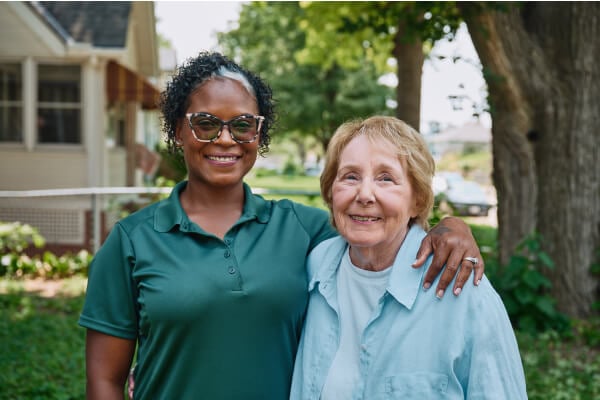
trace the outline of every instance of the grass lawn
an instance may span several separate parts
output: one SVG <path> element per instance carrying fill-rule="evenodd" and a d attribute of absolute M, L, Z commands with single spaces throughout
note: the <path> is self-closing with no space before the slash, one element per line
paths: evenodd
<path fill-rule="evenodd" d="M 310 195 L 300 194 L 286 194 L 268 193 L 262 194 L 263 198 L 278 200 L 285 198 L 296 202 L 328 210 L 320 195 L 319 177 L 301 176 L 290 176 L 278 175 L 276 176 L 252 177 L 244 179 L 254 190 L 261 189 L 271 190 L 275 192 L 282 191 L 290 191 L 291 193 L 300 192 L 306 192 Z"/>
<path fill-rule="evenodd" d="M 77 325 L 78 317 L 83 304 L 84 278 L 75 277 L 50 285 L 58 287 L 50 293 L 43 293 L 27 291 L 23 281 L 13 281 L 0 279 L 0 372 L 0 400 L 12 400 L 50 400 L 85 399 L 84 345 L 85 341 L 85 330 Z"/>
<path fill-rule="evenodd" d="M 61 400 L 85 398 L 84 345 L 84 329 L 76 324 L 83 302 L 84 278 L 74 277 L 50 284 L 56 289 L 48 293 L 26 291 L 24 282 L 0 279 L 0 371 L 0 400 Z M 600 326 L 597 321 L 593 326 L 586 322 L 586 329 L 574 329 L 581 333 L 568 340 L 550 332 L 533 337 L 516 332 L 527 378 L 529 400 L 590 400 L 600 398 L 600 353 L 598 345 L 591 346 L 582 340 L 584 332 L 595 334 Z"/>
<path fill-rule="evenodd" d="M 292 190 L 302 190 L 320 192 L 319 181 L 319 177 L 303 176 L 272 175 L 274 176 L 252 177 L 246 177 L 245 180 L 252 188 L 287 189 Z"/>

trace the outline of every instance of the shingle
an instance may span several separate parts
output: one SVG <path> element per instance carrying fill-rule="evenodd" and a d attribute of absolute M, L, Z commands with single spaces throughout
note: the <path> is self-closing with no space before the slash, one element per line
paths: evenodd
<path fill-rule="evenodd" d="M 125 47 L 131 2 L 69 1 L 43 1 L 38 3 L 51 15 L 76 42 L 88 43 L 96 47 Z"/>

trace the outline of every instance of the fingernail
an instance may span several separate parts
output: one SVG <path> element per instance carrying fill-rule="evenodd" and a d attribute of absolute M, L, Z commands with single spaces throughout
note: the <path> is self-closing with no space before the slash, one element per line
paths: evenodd
<path fill-rule="evenodd" d="M 423 286 L 423 288 L 425 291 L 429 289 L 431 287 L 431 283 L 427 282 L 425 282 Z"/>
<path fill-rule="evenodd" d="M 479 286 L 479 285 L 481 281 L 481 279 L 477 280 L 477 281 L 475 285 L 478 286 Z"/>
<path fill-rule="evenodd" d="M 454 291 L 454 295 L 457 296 L 461 293 L 462 289 L 460 288 L 456 288 Z"/>
<path fill-rule="evenodd" d="M 439 300 L 440 299 L 443 297 L 444 292 L 443 290 L 439 290 L 436 294 L 436 296 Z"/>

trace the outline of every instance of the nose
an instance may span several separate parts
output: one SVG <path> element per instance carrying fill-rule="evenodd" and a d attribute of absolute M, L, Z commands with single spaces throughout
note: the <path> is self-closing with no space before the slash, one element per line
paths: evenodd
<path fill-rule="evenodd" d="M 233 143 L 233 144 L 237 143 L 233 140 L 233 137 L 231 133 L 230 128 L 228 124 L 224 124 L 221 129 L 221 131 L 218 136 L 217 140 L 213 141 L 216 142 L 214 143 L 219 142 L 223 144 L 229 144 Z M 227 129 L 227 134 L 225 134 L 225 129 Z"/>
<path fill-rule="evenodd" d="M 371 204 L 375 202 L 375 194 L 372 180 L 367 179 L 363 179 L 358 186 L 357 191 L 356 201 L 364 205 Z"/>

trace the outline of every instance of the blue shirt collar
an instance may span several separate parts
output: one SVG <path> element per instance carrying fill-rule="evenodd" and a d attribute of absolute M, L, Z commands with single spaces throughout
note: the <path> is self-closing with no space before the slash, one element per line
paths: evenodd
<path fill-rule="evenodd" d="M 396 301 L 403 305 L 408 309 L 412 308 L 416 300 L 418 293 L 421 288 L 424 275 L 431 261 L 430 256 L 423 267 L 416 269 L 412 267 L 414 261 L 422 240 L 426 236 L 426 232 L 419 225 L 413 225 L 409 230 L 399 251 L 395 259 L 387 291 Z M 329 288 L 335 287 L 333 280 L 335 279 L 337 270 L 341 259 L 347 246 L 347 242 L 340 236 L 328 240 L 329 245 L 323 256 L 320 267 L 318 267 L 313 278 L 309 283 L 309 291 L 313 290 L 317 283 L 322 282 L 327 282 Z"/>

